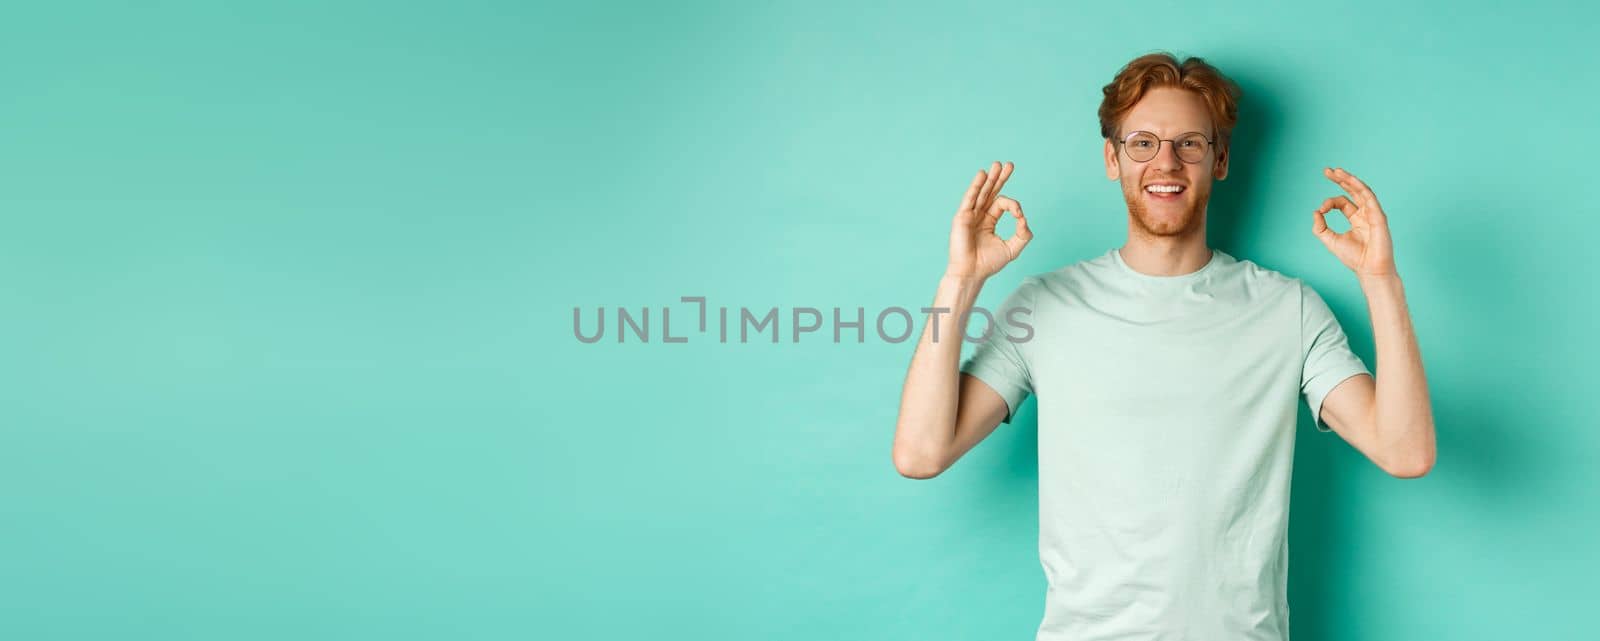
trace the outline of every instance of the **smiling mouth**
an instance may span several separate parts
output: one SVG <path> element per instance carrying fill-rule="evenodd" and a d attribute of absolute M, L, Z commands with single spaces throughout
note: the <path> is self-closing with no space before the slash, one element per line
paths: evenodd
<path fill-rule="evenodd" d="M 1183 192 L 1187 191 L 1187 187 L 1180 185 L 1173 185 L 1153 184 L 1145 186 L 1144 192 L 1148 197 L 1158 201 L 1171 201 L 1178 200 Z"/>

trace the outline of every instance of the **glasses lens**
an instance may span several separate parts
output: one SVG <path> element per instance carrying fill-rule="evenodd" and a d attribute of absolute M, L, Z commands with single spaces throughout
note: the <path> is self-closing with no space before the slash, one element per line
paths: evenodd
<path fill-rule="evenodd" d="M 1192 133 L 1178 138 L 1175 143 L 1177 154 L 1184 161 L 1190 163 L 1197 163 L 1205 158 L 1208 147 L 1208 142 L 1202 134 Z"/>
<path fill-rule="evenodd" d="M 1138 132 L 1127 138 L 1124 144 L 1127 153 L 1132 160 L 1139 162 L 1147 161 L 1155 156 L 1159 148 L 1160 140 L 1152 134 L 1145 132 Z"/>

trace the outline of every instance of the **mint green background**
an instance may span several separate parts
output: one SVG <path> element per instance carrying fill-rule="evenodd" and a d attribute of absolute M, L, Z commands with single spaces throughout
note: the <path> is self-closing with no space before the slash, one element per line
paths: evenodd
<path fill-rule="evenodd" d="M 1007 192 L 1024 202 L 1037 237 L 1024 256 L 989 283 L 980 302 L 993 306 L 1025 276 L 1097 254 L 1124 241 L 1125 213 L 1116 186 L 1103 178 L 1095 115 L 1100 88 L 1124 61 L 1151 48 L 1207 56 L 1247 90 L 1232 173 L 1213 200 L 1213 244 L 1310 282 L 1329 300 L 1369 364 L 1373 346 L 1357 284 L 1309 234 L 1311 209 L 1336 190 L 1317 171 L 1337 164 L 1370 181 L 1388 210 L 1436 404 L 1440 462 L 1420 481 L 1390 479 L 1335 436 L 1313 433 L 1302 409 L 1291 539 L 1295 639 L 1563 639 L 1578 636 L 1597 599 L 1600 484 L 1595 398 L 1597 71 L 1590 6 L 1546 2 L 1517 9 L 1352 1 L 1293 10 L 1276 4 L 900 4 L 551 6 L 311 2 L 290 4 L 124 3 L 13 5 L 0 16 L 0 213 L 0 637 L 11 639 L 1030 639 L 1041 612 L 1033 403 L 939 479 L 918 482 L 896 476 L 888 453 L 909 344 L 802 342 L 581 345 L 571 334 L 572 307 L 661 306 L 701 294 L 714 306 L 914 307 L 929 301 L 943 263 L 949 218 L 969 176 L 992 159 L 1018 163 Z"/>

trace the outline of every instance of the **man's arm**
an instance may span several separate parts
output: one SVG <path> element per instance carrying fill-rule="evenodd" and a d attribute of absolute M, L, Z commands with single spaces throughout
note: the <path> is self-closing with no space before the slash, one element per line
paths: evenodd
<path fill-rule="evenodd" d="M 1333 430 L 1388 473 L 1401 479 L 1424 476 L 1436 461 L 1436 436 L 1427 384 L 1414 329 L 1406 303 L 1403 287 L 1394 265 L 1387 218 L 1371 189 L 1343 169 L 1325 169 L 1325 175 L 1355 196 L 1354 202 L 1342 195 L 1327 199 L 1314 215 L 1313 233 L 1345 264 L 1357 273 L 1369 310 L 1376 347 L 1376 379 L 1364 374 L 1351 377 L 1330 391 L 1321 405 L 1321 417 Z M 1352 229 L 1342 235 L 1328 229 L 1323 214 L 1337 208 L 1351 221 Z"/>
<path fill-rule="evenodd" d="M 1325 398 L 1321 412 L 1323 420 L 1339 435 L 1391 475 L 1403 478 L 1421 477 L 1431 469 L 1436 459 L 1435 431 L 1426 379 L 1400 279 L 1395 277 L 1362 279 L 1362 288 L 1367 300 L 1377 352 L 1376 380 L 1364 374 L 1352 377 L 1335 387 Z"/>
<path fill-rule="evenodd" d="M 921 334 L 904 382 L 892 449 L 893 462 L 898 472 L 910 478 L 930 478 L 939 474 L 996 428 L 1009 410 L 1002 396 L 977 378 L 959 373 L 959 359 L 965 325 L 984 282 L 1021 253 L 1031 236 L 1019 203 L 999 193 L 1012 171 L 1012 163 L 995 163 L 989 172 L 978 172 L 964 196 L 952 223 L 949 264 L 936 292 L 928 320 Z M 1017 220 L 1016 231 L 1010 239 L 1000 239 L 995 232 L 999 217 L 1009 210 Z"/>
<path fill-rule="evenodd" d="M 1009 409 L 999 394 L 974 377 L 959 373 L 959 361 L 964 325 L 960 320 L 968 316 L 983 282 L 948 275 L 941 279 L 932 307 L 939 310 L 931 314 L 917 345 L 904 383 L 893 449 L 894 464 L 899 473 L 910 478 L 926 479 L 939 475 L 997 427 Z"/>

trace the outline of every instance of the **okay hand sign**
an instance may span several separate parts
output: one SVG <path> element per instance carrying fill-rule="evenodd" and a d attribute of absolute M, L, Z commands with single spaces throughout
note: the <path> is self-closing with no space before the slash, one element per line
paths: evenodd
<path fill-rule="evenodd" d="M 1324 168 L 1324 175 L 1344 189 L 1351 197 L 1340 195 L 1326 199 L 1314 213 L 1313 233 L 1346 267 L 1355 271 L 1358 277 L 1394 275 L 1396 271 L 1390 234 L 1386 216 L 1372 191 L 1365 183 L 1341 168 Z M 1333 232 L 1326 223 L 1325 214 L 1332 209 L 1340 210 L 1350 222 L 1351 228 L 1343 234 Z"/>
<path fill-rule="evenodd" d="M 1017 201 L 1000 194 L 1000 190 L 1009 178 L 1015 165 L 1011 163 L 994 162 L 989 172 L 979 171 L 969 186 L 954 217 L 950 238 L 949 261 L 946 274 L 954 276 L 985 279 L 1001 270 L 1004 266 L 1017 257 L 1032 237 L 1021 207 Z M 1001 239 L 996 232 L 998 221 L 1005 211 L 1010 211 L 1017 220 L 1015 230 L 1010 239 Z"/>

